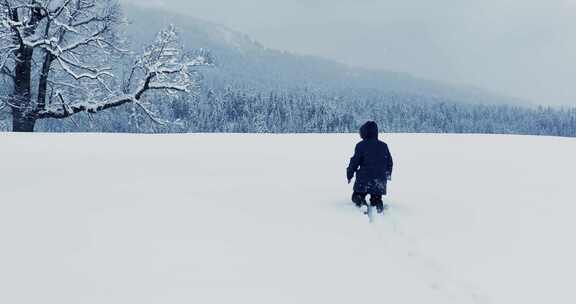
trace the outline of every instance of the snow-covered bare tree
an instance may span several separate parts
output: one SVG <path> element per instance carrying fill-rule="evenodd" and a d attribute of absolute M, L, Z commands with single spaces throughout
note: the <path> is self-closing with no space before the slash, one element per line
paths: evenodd
<path fill-rule="evenodd" d="M 94 113 L 129 103 L 134 104 L 154 121 L 160 122 L 144 101 L 147 93 L 154 91 L 170 94 L 190 93 L 196 86 L 195 75 L 197 67 L 209 64 L 208 56 L 196 53 L 185 53 L 179 42 L 176 30 L 172 26 L 159 33 L 155 42 L 139 56 L 135 57 L 124 80 L 114 74 L 114 64 L 120 56 L 126 57 L 129 53 L 123 49 L 119 29 L 122 23 L 121 7 L 116 0 L 0 0 L 0 75 L 11 82 L 11 93 L 1 99 L 11 110 L 13 131 L 32 132 L 37 120 L 48 118 L 63 119 L 82 112 Z"/>

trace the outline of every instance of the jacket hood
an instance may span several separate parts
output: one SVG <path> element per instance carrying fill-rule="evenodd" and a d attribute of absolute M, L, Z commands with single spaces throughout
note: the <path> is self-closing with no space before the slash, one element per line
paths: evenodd
<path fill-rule="evenodd" d="M 373 121 L 367 121 L 360 129 L 360 135 L 362 139 L 376 139 L 378 138 L 378 134 L 379 132 L 377 124 Z"/>

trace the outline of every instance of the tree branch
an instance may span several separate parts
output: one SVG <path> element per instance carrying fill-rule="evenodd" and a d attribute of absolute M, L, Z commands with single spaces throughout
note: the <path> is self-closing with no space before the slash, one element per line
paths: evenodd
<path fill-rule="evenodd" d="M 13 81 L 17 80 L 16 79 L 12 71 L 6 67 L 3 67 L 0 71 L 0 75 L 7 77 Z"/>
<path fill-rule="evenodd" d="M 145 92 L 149 90 L 149 85 L 154 77 L 154 74 L 148 74 L 145 80 L 134 94 L 122 96 L 108 101 L 94 102 L 79 102 L 71 104 L 65 102 L 61 94 L 58 95 L 62 103 L 62 108 L 60 109 L 52 107 L 47 107 L 44 109 L 39 109 L 33 114 L 37 119 L 50 118 L 55 118 L 59 119 L 66 118 L 81 112 L 96 113 L 107 109 L 120 106 L 124 104 L 133 102 L 138 104 L 139 107 L 144 108 L 144 107 L 139 101 Z M 147 114 L 151 113 L 147 110 Z"/>

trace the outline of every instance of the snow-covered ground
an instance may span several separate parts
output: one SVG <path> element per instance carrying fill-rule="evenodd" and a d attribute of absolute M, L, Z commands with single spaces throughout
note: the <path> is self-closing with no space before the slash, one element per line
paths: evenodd
<path fill-rule="evenodd" d="M 576 303 L 573 285 L 576 268 L 574 175 L 576 171 L 576 139 L 540 137 L 465 135 L 384 135 L 395 158 L 395 170 L 388 200 L 392 207 L 388 214 L 372 224 L 349 203 L 350 188 L 345 179 L 345 168 L 357 139 L 356 135 L 175 135 L 171 136 L 56 134 L 0 134 L 0 303 L 114 304 L 119 303 L 314 303 Z"/>

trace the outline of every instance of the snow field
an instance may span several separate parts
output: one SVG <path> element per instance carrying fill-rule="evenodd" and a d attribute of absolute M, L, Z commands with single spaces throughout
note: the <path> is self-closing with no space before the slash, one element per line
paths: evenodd
<path fill-rule="evenodd" d="M 346 184 L 345 169 L 357 139 L 357 135 L 266 135 L 210 134 L 176 135 L 0 134 L 0 303 L 344 303 L 365 301 L 399 303 L 574 303 L 571 276 L 576 272 L 573 213 L 574 209 L 573 176 L 575 169 L 576 142 L 572 139 L 544 137 L 470 135 L 394 134 L 383 135 L 394 156 L 395 170 L 386 200 L 393 206 L 387 215 L 372 223 L 349 203 L 351 185 Z"/>

